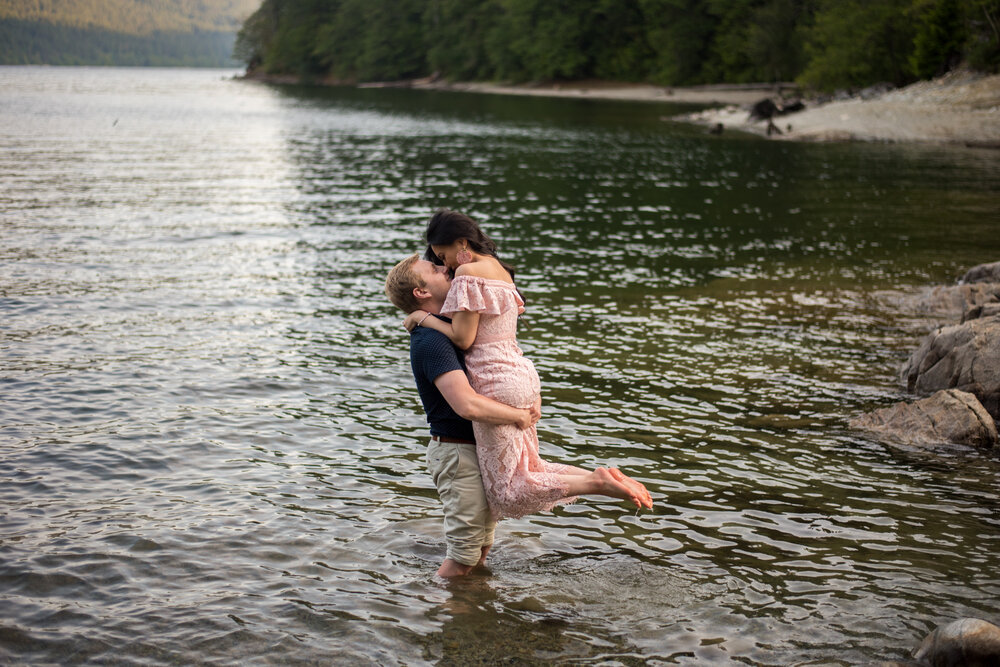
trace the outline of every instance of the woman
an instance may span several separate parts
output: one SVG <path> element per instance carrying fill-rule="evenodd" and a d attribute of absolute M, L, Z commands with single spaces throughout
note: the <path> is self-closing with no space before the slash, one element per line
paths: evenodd
<path fill-rule="evenodd" d="M 496 245 L 471 218 L 455 211 L 440 210 L 430 219 L 426 234 L 428 245 L 426 259 L 447 266 L 455 275 L 441 313 L 453 316 L 450 324 L 419 310 L 408 316 L 404 324 L 410 331 L 416 326 L 427 326 L 445 333 L 459 348 L 467 350 L 465 360 L 470 383 L 476 392 L 515 407 L 530 407 L 541 393 L 539 379 L 532 363 L 524 357 L 516 341 L 517 318 L 524 303 L 513 282 L 514 268 L 497 258 Z M 522 429 L 514 425 L 493 425 L 475 422 L 474 428 L 484 488 L 495 518 L 516 517 L 549 509 L 557 504 L 572 502 L 578 495 L 595 494 L 633 501 L 639 507 L 652 508 L 651 496 L 643 485 L 615 469 L 601 468 L 591 471 L 568 465 L 546 462 L 539 457 L 537 433 L 534 426 Z"/>

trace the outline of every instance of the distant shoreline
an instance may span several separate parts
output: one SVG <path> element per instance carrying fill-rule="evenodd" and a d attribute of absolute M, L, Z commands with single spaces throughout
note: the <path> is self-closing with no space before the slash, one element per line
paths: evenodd
<path fill-rule="evenodd" d="M 1000 149 L 1000 75 L 988 75 L 959 71 L 931 81 L 918 82 L 904 88 L 858 97 L 827 101 L 803 99 L 805 110 L 775 117 L 773 139 L 821 142 L 863 141 L 936 143 Z M 712 107 L 664 119 L 703 125 L 717 132 L 733 130 L 768 136 L 767 120 L 750 120 L 750 107 L 767 97 L 775 101 L 798 99 L 795 84 L 726 84 L 686 87 L 674 87 L 595 81 L 518 85 L 467 82 L 453 83 L 430 79 L 418 79 L 409 81 L 361 84 L 362 88 L 404 88 L 475 93 L 635 101 L 700 105 Z M 248 74 L 243 78 L 281 84 L 299 83 L 298 77 Z M 351 85 L 344 82 L 317 82 L 328 85 Z"/>
<path fill-rule="evenodd" d="M 432 78 L 359 84 L 347 81 L 327 80 L 315 81 L 316 85 L 339 85 L 363 88 L 398 88 L 491 94 L 658 102 L 703 105 L 752 104 L 764 97 L 793 91 L 798 88 L 793 83 L 765 84 L 719 84 L 685 87 L 674 87 L 603 81 L 585 81 L 527 84 L 505 84 L 474 82 L 449 82 Z M 248 80 L 279 84 L 294 84 L 305 83 L 300 77 L 293 75 L 271 75 L 250 73 L 241 77 Z"/>

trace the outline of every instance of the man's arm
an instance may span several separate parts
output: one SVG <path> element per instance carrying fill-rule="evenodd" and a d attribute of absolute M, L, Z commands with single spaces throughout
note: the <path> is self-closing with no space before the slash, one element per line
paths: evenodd
<path fill-rule="evenodd" d="M 522 428 L 526 428 L 537 422 L 540 417 L 540 402 L 530 409 L 515 408 L 476 393 L 469 384 L 466 374 L 461 370 L 454 370 L 442 374 L 435 379 L 434 383 L 445 399 L 456 413 L 465 419 L 492 424 L 515 424 Z"/>

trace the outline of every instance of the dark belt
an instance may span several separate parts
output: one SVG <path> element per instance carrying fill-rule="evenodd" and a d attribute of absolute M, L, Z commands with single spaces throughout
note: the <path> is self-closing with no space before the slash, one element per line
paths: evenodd
<path fill-rule="evenodd" d="M 435 441 L 439 441 L 445 443 L 465 444 L 472 445 L 477 444 L 473 441 L 445 436 L 432 435 L 431 439 Z"/>

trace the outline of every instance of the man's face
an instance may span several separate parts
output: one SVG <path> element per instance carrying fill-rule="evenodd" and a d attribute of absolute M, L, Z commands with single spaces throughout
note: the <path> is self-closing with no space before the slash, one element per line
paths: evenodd
<path fill-rule="evenodd" d="M 413 271 L 425 282 L 425 288 L 432 294 L 434 298 L 443 302 L 450 288 L 451 280 L 446 267 L 436 265 L 426 260 L 420 259 L 413 264 Z"/>

